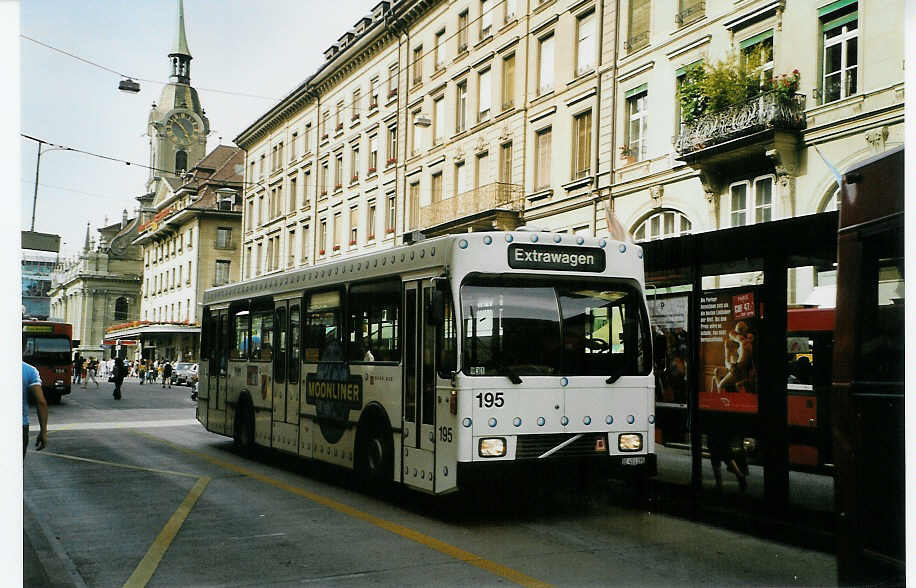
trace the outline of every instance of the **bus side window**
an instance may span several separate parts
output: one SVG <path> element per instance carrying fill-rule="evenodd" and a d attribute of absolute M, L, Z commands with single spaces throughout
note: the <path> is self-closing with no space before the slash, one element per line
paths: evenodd
<path fill-rule="evenodd" d="M 249 343 L 249 323 L 250 316 L 249 311 L 245 310 L 235 313 L 233 323 L 235 344 L 232 350 L 231 358 L 245 360 L 248 358 Z"/>
<path fill-rule="evenodd" d="M 440 378 L 447 379 L 452 377 L 452 373 L 457 371 L 457 324 L 451 294 L 450 292 L 444 293 L 445 301 L 444 306 L 443 321 L 441 325 L 438 329 L 438 339 L 437 343 L 438 355 L 437 365 Z"/>
<path fill-rule="evenodd" d="M 299 379 L 299 363 L 300 359 L 299 348 L 300 342 L 299 307 L 298 303 L 290 306 L 289 313 L 289 331 L 288 376 L 289 383 L 297 383 Z"/>
<path fill-rule="evenodd" d="M 348 356 L 351 361 L 398 361 L 400 357 L 398 334 L 398 319 L 400 304 L 401 284 L 399 279 L 388 279 L 382 281 L 355 285 L 350 288 L 349 297 Z"/>
<path fill-rule="evenodd" d="M 340 334 L 340 292 L 335 290 L 310 295 L 306 313 L 304 319 L 303 359 L 307 362 L 332 361 L 343 361 L 345 358 L 342 351 Z"/>

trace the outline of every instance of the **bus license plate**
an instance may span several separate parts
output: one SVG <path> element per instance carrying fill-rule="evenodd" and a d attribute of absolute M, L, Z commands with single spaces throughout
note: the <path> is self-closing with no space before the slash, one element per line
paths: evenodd
<path fill-rule="evenodd" d="M 645 463 L 645 457 L 641 456 L 639 457 L 626 457 L 622 458 L 622 465 L 641 465 Z"/>

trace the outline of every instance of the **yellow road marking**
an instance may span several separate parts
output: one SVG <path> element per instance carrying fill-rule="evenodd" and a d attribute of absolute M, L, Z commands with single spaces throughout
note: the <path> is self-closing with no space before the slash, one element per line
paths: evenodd
<path fill-rule="evenodd" d="M 130 587 L 142 587 L 146 585 L 155 572 L 162 558 L 193 507 L 211 480 L 211 477 L 204 476 L 199 478 L 182 503 L 169 520 L 152 544 L 144 557 L 124 585 Z"/>
<path fill-rule="evenodd" d="M 332 499 L 289 484 L 212 456 L 146 433 L 138 432 L 137 434 L 162 443 L 188 454 L 192 455 L 218 466 L 246 476 L 325 506 L 341 513 L 368 523 L 410 540 L 414 541 L 439 552 L 526 587 L 547 587 L 551 585 L 506 566 L 497 563 L 404 526 L 367 513 Z"/>
<path fill-rule="evenodd" d="M 132 469 L 157 473 L 182 476 L 195 478 L 199 478 L 199 475 L 167 470 L 158 469 L 126 464 L 105 461 L 46 451 L 36 452 L 36 455 L 43 455 L 78 461 L 128 469 Z"/>

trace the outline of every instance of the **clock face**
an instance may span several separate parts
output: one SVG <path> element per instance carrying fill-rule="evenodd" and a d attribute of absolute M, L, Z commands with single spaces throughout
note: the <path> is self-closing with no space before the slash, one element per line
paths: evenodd
<path fill-rule="evenodd" d="M 165 124 L 167 136 L 175 143 L 181 145 L 188 145 L 197 140 L 200 136 L 200 125 L 194 117 L 187 113 L 180 112 L 170 116 Z"/>

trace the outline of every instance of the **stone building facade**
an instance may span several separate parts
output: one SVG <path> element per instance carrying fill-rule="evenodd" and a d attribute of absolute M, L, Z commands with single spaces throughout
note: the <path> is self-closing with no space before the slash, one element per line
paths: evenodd
<path fill-rule="evenodd" d="M 111 357 L 114 350 L 114 344 L 105 345 L 106 331 L 111 325 L 135 319 L 139 316 L 142 261 L 139 247 L 131 243 L 137 234 L 138 218 L 128 219 L 125 210 L 120 222 L 98 229 L 98 241 L 91 239 L 88 225 L 84 246 L 80 254 L 73 259 L 61 260 L 52 274 L 50 318 L 72 324 L 74 348 L 86 356 L 101 358 Z M 122 351 L 129 356 L 128 349 L 125 345 Z"/>

